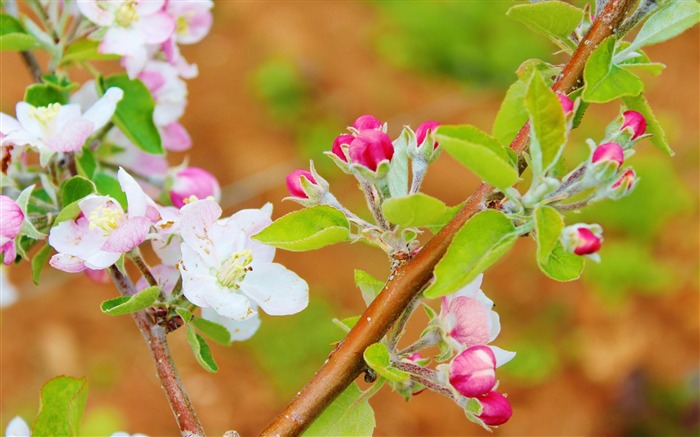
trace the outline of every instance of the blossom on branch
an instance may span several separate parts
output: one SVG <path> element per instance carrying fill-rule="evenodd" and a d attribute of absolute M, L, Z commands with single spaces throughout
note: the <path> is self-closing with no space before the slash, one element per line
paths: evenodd
<path fill-rule="evenodd" d="M 20 231 L 25 218 L 24 213 L 21 208 L 14 200 L 9 197 L 4 195 L 0 195 L 0 253 L 3 257 L 3 264 L 8 265 L 14 262 L 17 254 L 15 240 Z"/>

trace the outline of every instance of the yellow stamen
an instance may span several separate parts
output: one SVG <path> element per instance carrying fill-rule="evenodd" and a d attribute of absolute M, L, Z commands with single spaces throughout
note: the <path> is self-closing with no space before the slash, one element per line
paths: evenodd
<path fill-rule="evenodd" d="M 244 279 L 247 272 L 253 269 L 250 266 L 253 259 L 252 251 L 246 249 L 239 252 L 234 252 L 227 260 L 222 263 L 221 267 L 216 276 L 218 282 L 223 286 L 229 288 L 238 288 L 238 283 Z"/>
<path fill-rule="evenodd" d="M 109 235 L 112 231 L 118 227 L 122 221 L 124 214 L 123 212 L 116 208 L 103 205 L 97 208 L 96 208 L 90 213 L 88 218 L 89 222 L 89 229 L 94 230 L 99 229 L 103 230 L 105 235 Z"/>
<path fill-rule="evenodd" d="M 114 15 L 115 21 L 119 26 L 124 27 L 128 27 L 134 22 L 138 20 L 138 14 L 134 0 L 130 0 L 125 2 L 116 10 Z"/>

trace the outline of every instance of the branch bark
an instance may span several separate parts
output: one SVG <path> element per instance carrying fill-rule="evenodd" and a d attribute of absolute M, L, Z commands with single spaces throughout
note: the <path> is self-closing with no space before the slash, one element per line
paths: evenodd
<path fill-rule="evenodd" d="M 355 326 L 331 354 L 326 362 L 292 401 L 261 434 L 267 436 L 297 436 L 312 423 L 323 411 L 364 370 L 363 351 L 370 345 L 381 340 L 412 300 L 416 297 L 431 278 L 434 267 L 443 256 L 457 231 L 475 214 L 484 209 L 487 200 L 494 192 L 494 188 L 482 183 L 467 201 L 459 213 L 410 260 L 393 272 L 383 290 L 366 310 Z M 583 70 L 587 59 L 598 44 L 616 31 L 637 0 L 609 0 L 602 12 L 598 16 L 552 87 L 556 93 L 569 93 L 583 84 Z M 528 148 L 530 127 L 528 123 L 520 130 L 510 146 L 519 155 Z"/>

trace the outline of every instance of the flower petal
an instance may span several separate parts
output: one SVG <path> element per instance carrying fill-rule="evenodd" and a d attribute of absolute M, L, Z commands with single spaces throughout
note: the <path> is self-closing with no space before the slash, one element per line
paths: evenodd
<path fill-rule="evenodd" d="M 49 139 L 45 139 L 48 147 L 52 150 L 58 152 L 73 152 L 81 149 L 86 140 L 94 132 L 94 125 L 92 122 L 79 117 L 67 122 L 59 132 Z"/>
<path fill-rule="evenodd" d="M 86 269 L 85 263 L 82 259 L 75 256 L 64 253 L 59 253 L 54 255 L 53 255 L 49 262 L 51 266 L 59 270 L 70 273 L 75 273 L 80 272 Z"/>
<path fill-rule="evenodd" d="M 261 323 L 257 310 L 250 318 L 240 321 L 234 320 L 223 317 L 210 308 L 202 308 L 202 318 L 224 326 L 229 332 L 231 341 L 243 341 L 252 337 L 259 327 Z"/>
<path fill-rule="evenodd" d="M 245 278 L 240 285 L 243 292 L 252 299 L 267 313 L 271 315 L 283 315 L 294 314 L 304 309 L 308 304 L 308 284 L 293 272 L 276 263 L 256 265 L 253 270 L 247 273 Z"/>
<path fill-rule="evenodd" d="M 152 223 L 147 217 L 132 217 L 112 231 L 101 249 L 108 252 L 125 253 L 139 245 L 145 240 Z"/>
<path fill-rule="evenodd" d="M 118 103 L 122 100 L 124 93 L 120 88 L 112 87 L 105 92 L 105 94 L 98 100 L 83 114 L 83 118 L 92 122 L 94 126 L 94 131 L 98 130 L 105 126 L 114 114 Z"/>

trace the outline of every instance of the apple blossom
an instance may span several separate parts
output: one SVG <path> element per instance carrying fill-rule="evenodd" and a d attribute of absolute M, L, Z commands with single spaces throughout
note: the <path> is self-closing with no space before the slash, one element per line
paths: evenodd
<path fill-rule="evenodd" d="M 148 62 L 138 76 L 151 93 L 155 102 L 155 107 L 153 116 L 156 126 L 164 126 L 176 121 L 183 115 L 185 107 L 187 103 L 187 88 L 185 82 L 179 77 L 175 68 L 166 62 L 162 61 L 153 60 Z"/>
<path fill-rule="evenodd" d="M 394 148 L 389 136 L 380 130 L 370 129 L 361 131 L 355 139 L 350 143 L 348 150 L 351 162 L 362 165 L 373 171 L 377 170 L 379 164 L 383 161 L 389 161 L 393 156 Z"/>
<path fill-rule="evenodd" d="M 194 0 L 186 1 L 168 0 L 165 7 L 166 12 L 174 18 L 176 23 L 175 32 L 173 36 L 177 43 L 184 44 L 192 44 L 201 41 L 209 32 L 211 28 L 213 20 L 211 10 L 214 5 L 213 0 Z"/>
<path fill-rule="evenodd" d="M 245 320 L 257 314 L 256 305 L 270 315 L 285 315 L 297 313 L 308 305 L 308 286 L 305 281 L 281 265 L 272 262 L 275 249 L 251 239 L 250 236 L 258 232 L 271 223 L 271 208 L 242 210 L 225 219 L 219 219 L 222 211 L 218 204 L 210 200 L 200 200 L 186 205 L 181 209 L 180 227 L 182 259 L 179 265 L 183 280 L 183 293 L 191 303 L 204 308 L 211 308 L 222 317 L 239 321 Z"/>
<path fill-rule="evenodd" d="M 301 183 L 301 177 L 305 178 L 313 184 L 316 184 L 316 181 L 311 172 L 302 169 L 298 169 L 291 172 L 286 178 L 286 184 L 288 189 L 290 193 L 293 197 L 302 198 L 307 198 L 309 197 L 306 192 L 305 192 Z"/>
<path fill-rule="evenodd" d="M 20 232 L 25 216 L 21 208 L 14 200 L 9 197 L 4 195 L 0 195 L 0 252 L 3 256 L 3 264 L 8 265 L 14 262 L 16 257 L 16 250 L 15 239 Z"/>
<path fill-rule="evenodd" d="M 632 189 L 636 181 L 636 176 L 634 170 L 629 168 L 623 171 L 619 177 L 611 186 L 612 190 L 619 189 L 626 192 Z"/>
<path fill-rule="evenodd" d="M 31 436 L 31 430 L 27 423 L 20 416 L 16 416 L 9 422 L 5 430 L 4 436 L 9 437 L 27 437 Z"/>
<path fill-rule="evenodd" d="M 597 252 L 599 251 L 603 240 L 602 233 L 602 228 L 598 225 L 575 224 L 567 227 L 562 230 L 562 242 L 567 249 L 577 255 L 592 257 L 597 260 L 598 258 Z"/>
<path fill-rule="evenodd" d="M 205 170 L 197 167 L 188 167 L 179 171 L 173 176 L 174 181 L 170 191 L 170 198 L 174 206 L 180 208 L 191 199 L 197 200 L 212 197 L 217 201 L 221 198 L 221 191 L 219 183 L 213 175 Z"/>
<path fill-rule="evenodd" d="M 497 426 L 507 422 L 512 415 L 512 408 L 506 397 L 500 393 L 493 390 L 483 395 L 476 398 L 482 404 L 482 413 L 476 416 L 483 421 L 486 425 L 493 426 Z"/>

